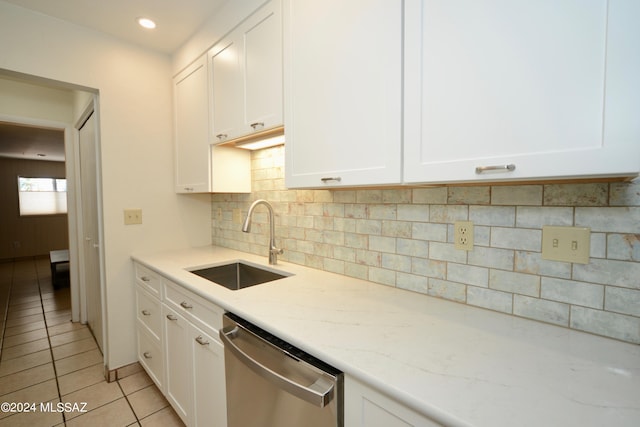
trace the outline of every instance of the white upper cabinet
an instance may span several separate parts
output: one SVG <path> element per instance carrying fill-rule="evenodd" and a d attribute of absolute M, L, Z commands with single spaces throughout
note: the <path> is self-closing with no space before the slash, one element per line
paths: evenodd
<path fill-rule="evenodd" d="M 258 10 L 209 51 L 212 121 L 212 143 L 222 143 L 263 130 L 275 128 L 283 125 L 282 86 L 282 16 L 280 0 L 273 0 Z"/>
<path fill-rule="evenodd" d="M 385 0 L 294 0 L 284 0 L 284 48 L 286 164 L 285 171 L 287 188 L 320 188 L 401 183 L 402 115 L 402 2 Z"/>
<path fill-rule="evenodd" d="M 282 21 L 281 0 L 273 0 L 249 19 L 242 29 L 244 45 L 243 65 L 245 97 L 244 114 L 244 125 L 247 132 L 259 131 L 283 125 L 283 108 Z"/>
<path fill-rule="evenodd" d="M 640 3 L 636 0 L 538 0 L 534 1 L 466 0 L 406 0 L 405 5 L 405 70 L 404 179 L 405 183 L 468 182 L 483 180 L 512 180 L 636 175 L 640 168 Z"/>
<path fill-rule="evenodd" d="M 197 192 L 208 191 L 210 182 L 209 173 L 208 113 L 208 102 L 206 57 L 203 56 L 184 70 L 174 78 L 175 149 L 176 162 L 175 171 L 175 186 L 176 192 Z"/>
<path fill-rule="evenodd" d="M 250 153 L 245 150 L 228 147 L 215 147 L 209 141 L 209 101 L 207 57 L 203 55 L 174 78 L 175 150 L 175 192 L 180 193 L 196 193 L 219 192 L 242 193 L 251 191 Z"/>
<path fill-rule="evenodd" d="M 210 141 L 214 143 L 227 141 L 241 134 L 242 125 L 243 95 L 240 59 L 240 41 L 233 39 L 225 40 L 214 47 L 209 53 L 211 88 L 211 109 L 214 140 Z"/>

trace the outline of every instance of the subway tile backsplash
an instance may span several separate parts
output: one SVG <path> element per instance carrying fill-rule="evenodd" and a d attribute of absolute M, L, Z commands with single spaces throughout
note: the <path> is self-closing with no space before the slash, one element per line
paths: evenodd
<path fill-rule="evenodd" d="M 323 190 L 286 190 L 284 183 L 284 147 L 255 151 L 252 156 L 252 194 L 212 194 L 212 238 L 213 244 L 267 256 L 268 228 L 266 211 L 256 210 L 251 234 L 241 233 L 241 224 L 233 223 L 233 209 L 241 209 L 243 218 L 253 200 L 263 198 L 271 202 L 276 214 L 276 243 L 286 251 L 279 258 L 290 262 L 471 305 L 640 344 L 640 183 L 596 183 L 436 187 L 426 188 Z M 543 260 L 540 254 L 543 225 L 590 227 L 592 231 L 590 264 L 585 265 Z M 454 249 L 453 222 L 466 219 L 474 223 L 474 249 L 469 252 Z M 222 220 L 217 219 L 218 208 L 222 210 Z"/>

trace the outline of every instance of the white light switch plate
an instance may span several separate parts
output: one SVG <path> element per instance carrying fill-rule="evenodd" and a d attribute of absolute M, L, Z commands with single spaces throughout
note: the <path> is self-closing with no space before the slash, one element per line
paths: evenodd
<path fill-rule="evenodd" d="M 590 228 L 573 227 L 551 226 L 543 226 L 542 245 L 542 258 L 546 260 L 551 260 L 584 264 L 589 264 L 590 246 Z"/>

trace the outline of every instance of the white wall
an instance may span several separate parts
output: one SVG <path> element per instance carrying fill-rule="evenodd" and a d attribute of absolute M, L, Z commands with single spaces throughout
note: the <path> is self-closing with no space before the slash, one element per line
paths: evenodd
<path fill-rule="evenodd" d="M 73 93 L 66 89 L 59 89 L 46 87 L 18 81 L 11 78 L 4 78 L 0 74 L 0 114 L 52 121 L 71 124 L 73 117 Z"/>
<path fill-rule="evenodd" d="M 0 0 L 0 68 L 99 90 L 104 222 L 104 248 L 106 268 L 106 299 L 108 322 L 108 340 L 107 365 L 110 370 L 135 361 L 135 301 L 130 253 L 170 248 L 210 244 L 210 197 L 205 195 L 176 195 L 173 190 L 172 104 L 171 97 L 171 62 L 169 57 L 149 52 L 93 31 L 11 5 Z M 143 208 L 143 225 L 124 227 L 123 222 L 123 208 Z"/>

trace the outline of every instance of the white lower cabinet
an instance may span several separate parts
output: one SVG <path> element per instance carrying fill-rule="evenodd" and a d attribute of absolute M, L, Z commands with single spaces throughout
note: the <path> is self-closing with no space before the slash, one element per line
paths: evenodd
<path fill-rule="evenodd" d="M 137 273 L 136 297 L 137 323 L 137 350 L 139 362 L 155 383 L 181 419 L 188 426 L 226 427 L 226 395 L 224 353 L 223 345 L 218 339 L 218 331 L 221 326 L 223 310 L 214 304 L 163 278 L 158 278 L 157 282 L 162 284 L 157 294 L 151 294 L 144 286 L 149 281 L 142 281 Z M 145 271 L 143 266 L 136 265 L 136 271 Z"/>
<path fill-rule="evenodd" d="M 162 347 L 160 341 L 146 330 L 142 325 L 138 324 L 138 332 L 137 353 L 140 363 L 159 389 L 162 390 L 164 385 L 164 378 L 163 355 Z"/>
<path fill-rule="evenodd" d="M 434 427 L 442 425 L 433 421 L 353 378 L 345 375 L 344 384 L 345 406 L 344 404 L 345 427 Z"/>
<path fill-rule="evenodd" d="M 136 300 L 137 322 L 138 339 L 137 344 L 137 354 L 141 364 L 160 390 L 164 388 L 164 370 L 162 344 L 161 302 L 159 298 L 148 292 L 148 288 L 154 290 L 146 285 L 149 280 L 142 280 L 140 277 L 147 279 L 148 275 L 137 276 L 139 281 L 136 287 Z"/>
<path fill-rule="evenodd" d="M 176 412 L 186 425 L 191 425 L 190 421 L 192 396 L 191 395 L 191 374 L 192 370 L 190 354 L 189 333 L 189 325 L 185 318 L 163 304 L 164 329 L 165 335 L 165 346 L 164 351 L 166 363 L 166 392 L 165 396 L 171 404 Z"/>
<path fill-rule="evenodd" d="M 226 392 L 224 372 L 224 347 L 217 339 L 204 332 L 195 326 L 191 325 L 189 339 L 190 345 L 192 372 L 192 387 L 194 399 L 194 405 L 191 425 L 201 427 L 226 427 Z"/>

